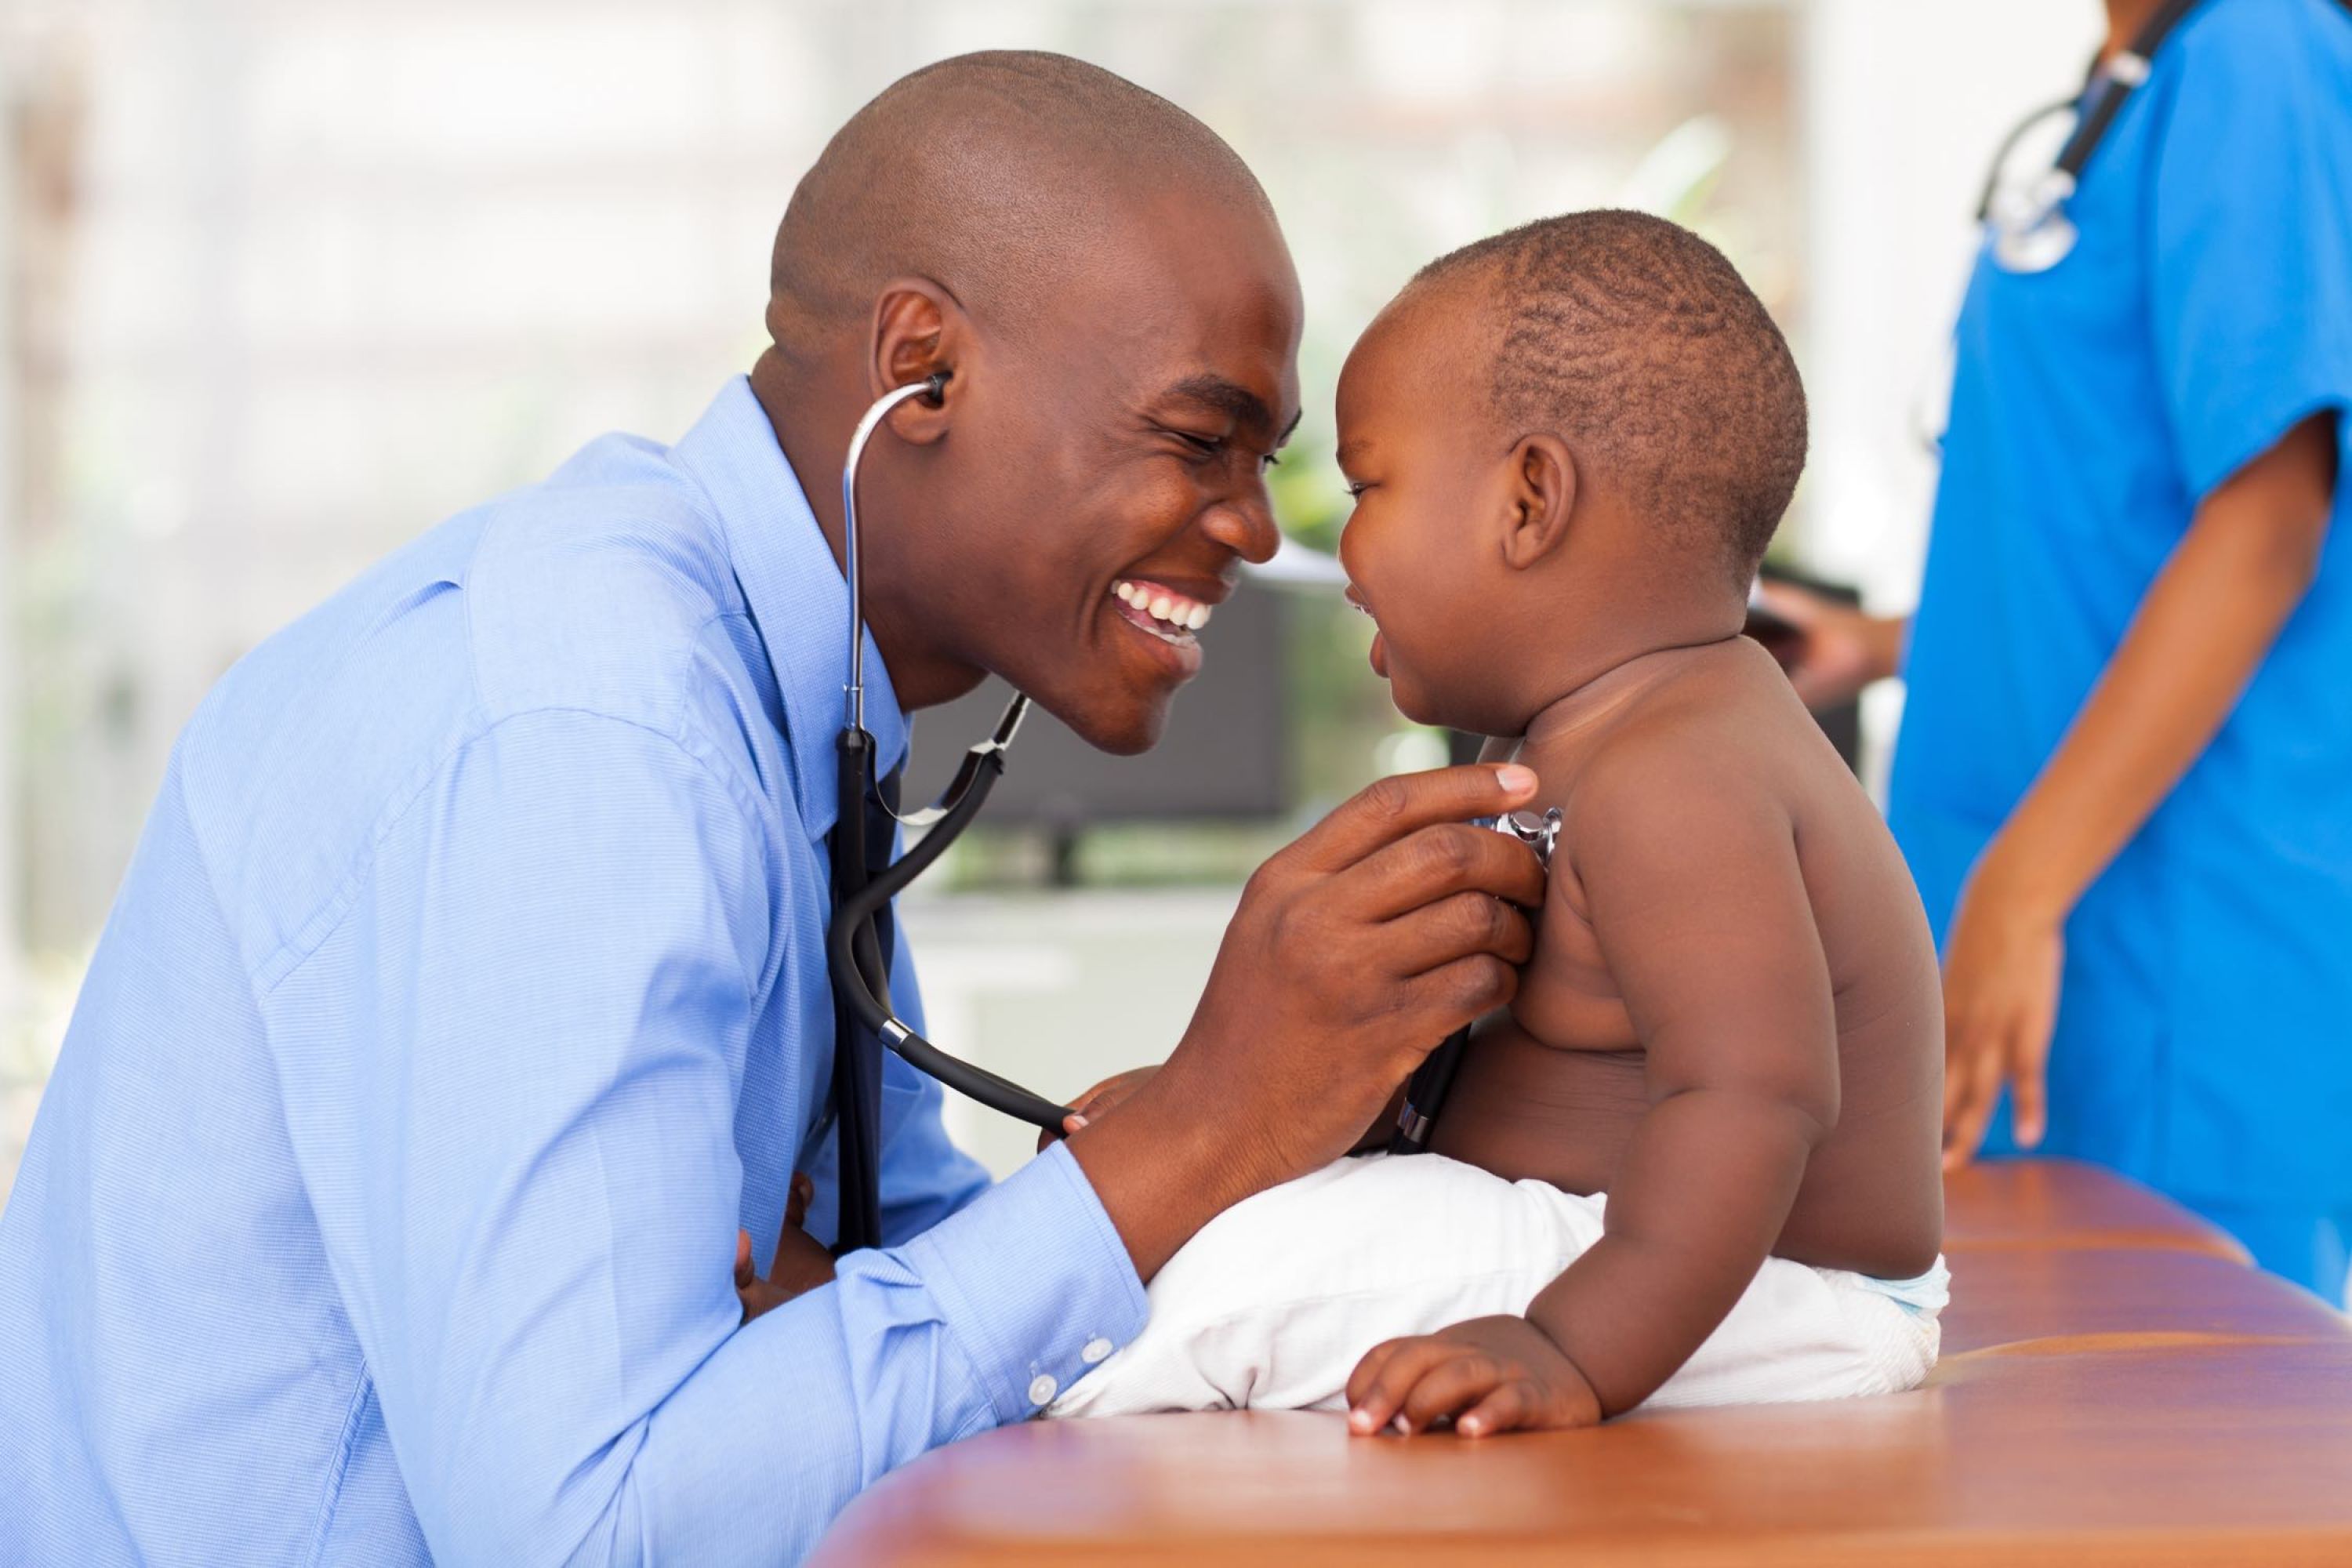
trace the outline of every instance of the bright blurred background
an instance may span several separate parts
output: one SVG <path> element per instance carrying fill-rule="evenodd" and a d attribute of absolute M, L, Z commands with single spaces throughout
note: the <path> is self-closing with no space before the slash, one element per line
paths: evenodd
<path fill-rule="evenodd" d="M 907 69 L 973 47 L 1044 47 L 1092 59 L 1177 100 L 1225 135 L 1260 174 L 1286 224 L 1308 299 L 1305 426 L 1276 478 L 1285 528 L 1328 548 L 1345 508 L 1330 454 L 1329 391 L 1355 332 L 1421 262 L 1507 225 L 1583 205 L 1638 205 L 1693 225 L 1727 250 L 1790 331 L 1812 395 L 1813 464 L 1775 553 L 1898 609 L 1916 583 L 1945 359 L 1983 162 L 2011 119 L 2073 87 L 2099 28 L 2096 0 L 0 0 L 0 1197 L 5 1197 L 79 983 L 177 731 L 208 685 L 247 648 L 403 541 L 470 502 L 535 478 L 607 428 L 673 439 L 758 347 L 769 237 L 796 178 L 842 119 Z M 1233 673 L 1284 720 L 1276 756 L 1221 758 L 1215 724 L 1183 764 L 1205 778 L 1230 765 L 1262 782 L 1241 804 L 1088 812 L 1085 802 L 980 835 L 904 910 L 940 1041 L 1054 1093 L 1166 1053 L 1183 1026 L 1248 867 L 1370 776 L 1444 760 L 1445 740 L 1399 721 L 1363 663 L 1364 627 L 1325 591 L 1284 594 L 1266 662 Z M 1000 1171 L 1028 1145 L 1019 1128 L 956 1108 L 955 1133 Z M 1900 692 L 1882 691 L 1865 712 L 1864 776 L 1871 776 Z"/>

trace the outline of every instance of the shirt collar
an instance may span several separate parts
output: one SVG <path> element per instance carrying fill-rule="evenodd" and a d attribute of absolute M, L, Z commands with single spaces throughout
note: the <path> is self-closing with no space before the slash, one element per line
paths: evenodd
<path fill-rule="evenodd" d="M 850 605 L 846 582 L 747 376 L 732 377 L 672 452 L 699 482 L 716 507 L 730 558 L 777 684 L 803 821 L 813 839 L 823 839 L 837 818 L 837 742 L 849 672 L 845 634 Z M 910 729 L 869 628 L 866 637 L 866 725 L 876 740 L 877 775 L 886 775 L 907 756 Z"/>

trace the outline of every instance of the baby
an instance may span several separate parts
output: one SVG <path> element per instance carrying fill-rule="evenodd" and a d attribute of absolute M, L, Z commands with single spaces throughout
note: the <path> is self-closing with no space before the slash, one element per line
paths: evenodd
<path fill-rule="evenodd" d="M 1209 1225 L 1153 1281 L 1150 1328 L 1055 1404 L 1055 1415 L 1239 1405 L 1347 1408 L 1357 1432 L 1583 1426 L 1642 1405 L 1820 1398 L 1915 1387 L 1934 1363 L 1944 1290 L 1938 1158 L 1942 1016 L 1937 960 L 1919 901 L 1882 821 L 1765 650 L 1742 636 L 1746 591 L 1800 475 L 1807 439 L 1803 389 L 1780 332 L 1725 258 L 1690 232 L 1639 214 L 1597 211 L 1538 222 L 1471 246 L 1426 267 L 1355 345 L 1338 387 L 1339 459 L 1356 503 L 1340 547 L 1353 601 L 1378 623 L 1370 658 L 1409 718 L 1516 742 L 1563 818 L 1532 953 L 1511 1006 L 1479 1022 L 1423 1154 L 1356 1157 L 1250 1200 Z"/>

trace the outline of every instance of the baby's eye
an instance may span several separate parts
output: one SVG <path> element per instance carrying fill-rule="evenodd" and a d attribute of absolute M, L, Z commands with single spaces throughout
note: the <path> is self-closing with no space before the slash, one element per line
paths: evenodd
<path fill-rule="evenodd" d="M 1351 500 L 1358 499 L 1373 486 L 1368 481 L 1349 481 L 1346 487 L 1346 492 Z"/>

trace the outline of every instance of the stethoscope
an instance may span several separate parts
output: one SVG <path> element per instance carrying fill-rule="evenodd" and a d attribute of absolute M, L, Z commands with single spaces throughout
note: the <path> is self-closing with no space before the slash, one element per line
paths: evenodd
<path fill-rule="evenodd" d="M 829 843 L 834 911 L 826 950 L 836 1017 L 832 1111 L 837 1131 L 840 1218 L 835 1250 L 841 1253 L 879 1244 L 879 1051 L 875 1040 L 944 1086 L 1005 1114 L 1058 1135 L 1069 1110 L 938 1048 L 898 1017 L 890 1003 L 889 967 L 876 921 L 882 910 L 970 827 L 1004 769 L 1006 755 L 1029 706 L 1027 696 L 1015 692 L 990 736 L 970 748 L 948 788 L 931 807 L 900 815 L 876 778 L 877 742 L 865 726 L 865 642 L 856 479 L 867 444 L 886 416 L 901 403 L 919 397 L 938 407 L 951 373 L 941 372 L 887 393 L 867 409 L 852 434 L 842 475 L 844 565 L 848 592 L 848 680 L 838 746 L 838 812 Z M 867 830 L 891 824 L 925 832 L 910 849 L 878 868 L 868 866 Z"/>
<path fill-rule="evenodd" d="M 2005 137 L 1995 155 L 1977 209 L 1977 221 L 1990 229 L 1992 258 L 2006 271 L 2031 275 L 2053 269 L 2074 250 L 2080 233 L 2066 211 L 2091 158 L 2105 139 L 2127 99 L 2147 79 L 2155 54 L 2199 0 L 2166 0 L 2125 49 L 2105 64 L 2095 63 L 2080 95 L 2033 110 Z M 2021 188 L 2004 188 L 2002 176 L 2018 144 L 2033 130 L 2053 118 L 2079 112 L 2078 121 L 2048 172 Z"/>

